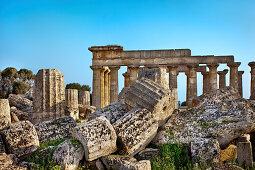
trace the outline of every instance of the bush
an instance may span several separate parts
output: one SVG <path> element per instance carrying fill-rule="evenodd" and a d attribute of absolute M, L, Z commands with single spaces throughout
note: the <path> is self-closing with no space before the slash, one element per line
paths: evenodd
<path fill-rule="evenodd" d="M 14 82 L 13 86 L 13 90 L 12 93 L 17 94 L 24 94 L 28 91 L 29 87 L 26 83 L 21 81 L 16 81 L 18 82 Z"/>
<path fill-rule="evenodd" d="M 81 85 L 78 83 L 70 83 L 66 85 L 66 89 L 76 89 L 80 92 L 81 91 L 89 91 L 92 89 L 87 85 Z"/>

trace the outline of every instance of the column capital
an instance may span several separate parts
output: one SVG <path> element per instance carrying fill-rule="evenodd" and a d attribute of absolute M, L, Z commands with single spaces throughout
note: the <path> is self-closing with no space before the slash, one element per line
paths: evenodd
<path fill-rule="evenodd" d="M 251 68 L 255 68 L 255 62 L 253 61 L 254 62 L 249 62 L 248 64 Z"/>
<path fill-rule="evenodd" d="M 178 65 L 172 64 L 167 65 L 165 66 L 169 69 L 172 69 L 173 70 L 178 68 Z"/>
<path fill-rule="evenodd" d="M 232 67 L 239 67 L 241 64 L 241 62 L 235 62 L 231 63 L 228 63 L 227 66 L 231 68 Z"/>
<path fill-rule="evenodd" d="M 204 76 L 205 76 L 209 74 L 209 72 L 205 71 L 204 71 L 200 73 Z"/>
<path fill-rule="evenodd" d="M 228 70 L 226 69 L 222 70 L 224 71 L 219 71 L 218 72 L 217 71 L 218 75 L 222 75 L 223 76 L 227 74 L 228 72 Z"/>
<path fill-rule="evenodd" d="M 125 78 L 128 77 L 130 77 L 130 74 L 126 72 L 122 74 Z"/>
<path fill-rule="evenodd" d="M 197 64 L 188 64 L 187 67 L 191 69 L 194 68 L 198 68 L 200 66 Z"/>
<path fill-rule="evenodd" d="M 102 66 L 90 66 L 90 67 L 92 70 L 101 69 L 104 67 Z"/>
<path fill-rule="evenodd" d="M 245 73 L 243 72 L 245 71 L 238 71 L 238 75 L 240 76 Z"/>
<path fill-rule="evenodd" d="M 218 64 L 215 63 L 211 64 L 207 64 L 207 66 L 209 69 L 212 68 L 216 68 L 220 65 Z"/>
<path fill-rule="evenodd" d="M 120 66 L 108 66 L 110 70 L 119 70 L 120 68 Z"/>

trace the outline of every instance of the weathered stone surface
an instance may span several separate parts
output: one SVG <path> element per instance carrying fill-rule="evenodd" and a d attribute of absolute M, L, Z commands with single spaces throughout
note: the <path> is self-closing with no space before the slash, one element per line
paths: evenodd
<path fill-rule="evenodd" d="M 220 161 L 225 162 L 223 161 L 235 160 L 237 157 L 237 148 L 236 146 L 231 144 L 232 145 L 229 145 L 226 149 L 222 150 L 221 151 L 221 157 Z"/>
<path fill-rule="evenodd" d="M 79 105 L 79 118 L 82 119 L 88 119 L 90 114 L 94 112 L 95 112 L 96 108 L 97 107 L 92 106 L 88 106 L 80 104 Z"/>
<path fill-rule="evenodd" d="M 6 152 L 5 146 L 4 143 L 2 136 L 0 134 L 0 153 Z"/>
<path fill-rule="evenodd" d="M 155 82 L 166 89 L 169 89 L 168 81 L 167 80 L 166 67 L 162 67 L 160 68 L 156 68 L 146 69 L 148 68 L 139 69 L 138 75 L 138 79 L 149 79 Z"/>
<path fill-rule="evenodd" d="M 65 84 L 64 75 L 57 69 L 40 69 L 36 75 L 35 80 L 34 90 L 33 111 L 34 109 L 33 119 L 34 123 L 41 122 L 54 119 L 65 116 Z"/>
<path fill-rule="evenodd" d="M 108 170 L 110 169 L 117 170 L 151 170 L 151 165 L 149 160 L 146 160 L 138 161 L 134 158 L 130 156 L 111 155 L 110 155 L 106 156 L 101 158 L 104 164 Z"/>
<path fill-rule="evenodd" d="M 247 140 L 245 136 L 240 137 L 242 138 L 237 144 L 237 161 L 240 165 L 244 165 L 244 164 L 249 167 L 253 167 L 253 162 L 252 149 L 251 142 Z"/>
<path fill-rule="evenodd" d="M 31 170 L 35 169 L 35 163 L 23 161 L 18 164 L 19 166 L 24 168 L 25 169 Z"/>
<path fill-rule="evenodd" d="M 5 153 L 0 153 L 0 168 L 4 169 L 4 168 L 8 167 L 8 166 L 13 164 L 13 162 L 10 156 Z"/>
<path fill-rule="evenodd" d="M 24 112 L 32 112 L 33 108 L 33 104 L 31 100 L 28 99 L 21 95 L 10 94 L 8 98 L 10 106 L 14 106 L 19 110 L 23 111 Z"/>
<path fill-rule="evenodd" d="M 208 164 L 210 164 L 221 161 L 220 160 L 220 148 L 219 144 L 217 140 L 212 138 L 198 138 L 192 141 L 191 142 L 191 153 L 192 161 L 195 162 L 200 162 Z"/>
<path fill-rule="evenodd" d="M 105 117 L 101 116 L 94 119 L 74 128 L 72 133 L 73 137 L 81 142 L 84 148 L 85 153 L 85 157 L 87 161 L 92 161 L 100 157 L 108 155 L 116 151 L 117 150 L 116 143 L 117 137 L 115 132 L 112 126 L 108 120 Z"/>
<path fill-rule="evenodd" d="M 115 122 L 113 125 L 117 135 L 117 139 L 120 146 L 118 147 L 120 155 L 121 154 L 131 155 L 133 156 L 146 147 L 156 135 L 158 127 L 158 123 L 155 117 L 151 112 L 146 109 L 136 108 L 134 108 L 124 116 Z"/>
<path fill-rule="evenodd" d="M 125 104 L 121 103 L 116 103 L 109 105 L 103 108 L 97 110 L 89 115 L 89 120 L 91 120 L 97 117 L 103 116 L 107 118 L 110 122 L 112 124 L 114 123 L 126 114 L 127 114 L 128 111 Z"/>
<path fill-rule="evenodd" d="M 54 151 L 52 159 L 58 163 L 60 165 L 61 165 L 66 169 L 72 170 L 77 168 L 79 166 L 79 162 L 81 161 L 84 156 L 84 151 L 83 146 L 77 141 L 73 141 L 75 140 L 68 139 L 57 146 L 56 150 Z"/>
<path fill-rule="evenodd" d="M 244 169 L 236 165 L 229 163 L 223 163 L 225 164 L 221 163 L 218 163 L 216 164 L 211 167 L 206 169 L 207 170 L 244 170 Z"/>
<path fill-rule="evenodd" d="M 129 89 L 129 87 L 124 87 L 126 88 L 123 88 L 119 94 L 118 98 L 118 102 L 125 103 L 125 98 L 127 93 Z"/>
<path fill-rule="evenodd" d="M 15 113 L 11 112 L 11 123 L 15 123 L 20 121 L 19 120 Z"/>
<path fill-rule="evenodd" d="M 145 148 L 145 149 L 141 151 L 135 156 L 137 160 L 149 160 L 156 156 L 158 156 L 160 153 L 160 149 L 149 148 Z"/>
<path fill-rule="evenodd" d="M 76 89 L 66 89 L 65 92 L 65 99 L 66 105 L 65 112 L 66 116 L 70 116 L 74 118 L 75 120 L 79 119 L 79 115 L 78 100 L 78 90 Z"/>
<path fill-rule="evenodd" d="M 105 168 L 101 160 L 99 159 L 97 160 L 96 161 L 96 168 L 99 170 L 105 170 Z"/>
<path fill-rule="evenodd" d="M 226 148 L 229 144 L 229 143 L 243 134 L 246 134 L 254 131 L 255 123 L 255 117 L 254 113 L 255 109 L 249 101 L 244 99 L 239 99 L 239 93 L 236 89 L 234 92 L 232 88 L 228 88 L 224 89 L 219 89 L 215 91 L 210 93 L 206 93 L 203 98 L 203 101 L 199 102 L 198 107 L 197 107 L 180 112 L 175 115 L 172 115 L 171 119 L 169 120 L 159 132 L 153 141 L 153 143 L 158 145 L 170 142 L 176 142 L 182 145 L 189 146 L 191 141 L 196 138 L 208 138 L 212 137 L 218 141 L 222 149 Z"/>
<path fill-rule="evenodd" d="M 60 118 L 53 120 L 51 120 L 36 124 L 35 126 L 39 139 L 40 143 L 41 142 L 51 141 L 68 137 L 70 137 L 73 129 L 76 125 L 76 124 L 75 120 L 71 117 L 62 117 L 64 118 Z"/>
<path fill-rule="evenodd" d="M 85 105 L 86 106 L 90 106 L 90 92 L 88 91 L 83 91 L 79 92 L 79 104 Z"/>
<path fill-rule="evenodd" d="M 34 126 L 31 122 L 27 121 L 21 121 L 19 122 L 18 122 L 6 127 L 0 132 L 5 142 L 8 153 L 14 154 L 18 157 L 22 157 L 27 155 L 35 151 L 39 146 L 39 142 L 35 127 Z"/>
<path fill-rule="evenodd" d="M 164 88 L 153 81 L 148 79 L 140 79 L 131 85 L 127 93 L 126 92 L 125 103 L 127 105 L 128 109 L 131 109 L 135 107 L 145 108 L 150 111 L 156 116 L 156 118 L 159 122 L 159 126 L 162 126 L 168 119 L 169 118 L 176 107 L 176 100 L 177 96 L 175 92 L 175 91 L 164 89 Z"/>
<path fill-rule="evenodd" d="M 11 125 L 11 121 L 10 108 L 9 103 L 7 99 L 0 99 L 0 130 L 9 125 L 10 123 Z"/>
<path fill-rule="evenodd" d="M 11 107 L 10 111 L 11 109 L 11 114 L 14 114 L 18 117 L 19 121 L 29 120 L 32 118 L 28 116 L 31 116 L 31 113 L 20 111 L 22 110 L 19 110 L 15 107 Z"/>

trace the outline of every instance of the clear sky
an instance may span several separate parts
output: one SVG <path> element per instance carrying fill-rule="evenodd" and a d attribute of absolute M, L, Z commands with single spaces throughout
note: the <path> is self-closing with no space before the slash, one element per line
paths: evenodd
<path fill-rule="evenodd" d="M 91 63 L 92 56 L 90 51 L 88 51 L 88 47 L 96 45 L 104 45 L 115 44 L 122 45 L 126 50 L 147 49 L 163 49 L 188 48 L 192 50 L 192 55 L 234 55 L 236 61 L 243 62 L 238 70 L 244 70 L 245 74 L 243 75 L 244 97 L 250 97 L 250 68 L 247 63 L 255 60 L 255 12 L 254 8 L 255 4 L 255 0 L 157 0 L 153 1 L 147 0 L 128 0 L 124 1 L 102 0 L 0 0 L 0 69 L 2 70 L 7 67 L 26 68 L 32 70 L 35 74 L 39 69 L 46 68 L 59 68 L 64 75 L 67 83 L 76 82 L 92 86 L 92 71 L 89 67 Z M 180 74 L 178 78 L 178 94 L 181 101 L 185 100 L 186 86 L 186 78 L 184 74 Z M 198 96 L 202 91 L 202 76 L 198 72 Z M 126 68 L 122 68 L 119 72 L 119 77 L 120 90 L 123 86 L 124 82 L 122 74 Z M 218 70 L 228 68 L 225 66 L 220 66 Z"/>

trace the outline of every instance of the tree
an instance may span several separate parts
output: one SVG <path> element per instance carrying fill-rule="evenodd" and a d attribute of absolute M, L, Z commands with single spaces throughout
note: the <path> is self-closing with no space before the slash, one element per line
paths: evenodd
<path fill-rule="evenodd" d="M 66 85 L 66 89 L 76 89 L 80 92 L 81 91 L 89 91 L 92 89 L 87 85 L 81 85 L 78 83 L 70 83 Z"/>
<path fill-rule="evenodd" d="M 8 67 L 2 71 L 1 74 L 2 78 L 5 79 L 7 78 L 11 80 L 12 84 L 19 76 L 18 71 L 17 72 L 16 68 L 10 67 Z"/>
<path fill-rule="evenodd" d="M 23 81 L 35 79 L 33 78 L 35 77 L 32 71 L 27 69 L 21 69 L 18 71 L 19 77 L 19 78 L 23 80 Z"/>
<path fill-rule="evenodd" d="M 14 82 L 13 86 L 13 90 L 12 93 L 17 94 L 25 94 L 29 89 L 29 85 L 22 81 L 16 81 L 18 82 Z"/>

